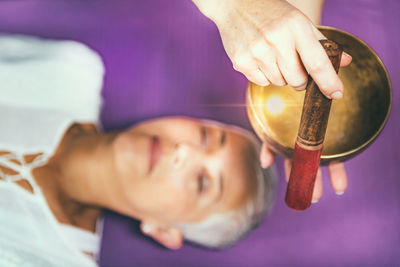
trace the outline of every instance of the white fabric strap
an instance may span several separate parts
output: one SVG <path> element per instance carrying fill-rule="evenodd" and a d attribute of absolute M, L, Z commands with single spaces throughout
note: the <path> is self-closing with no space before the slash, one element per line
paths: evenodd
<path fill-rule="evenodd" d="M 14 159 L 22 163 L 20 160 L 20 158 L 15 155 L 10 153 L 11 154 L 8 154 L 0 156 L 0 165 L 4 165 L 3 166 L 13 170 L 17 172 L 20 172 L 21 165 L 20 165 L 16 163 L 11 161 L 12 160 Z"/>
<path fill-rule="evenodd" d="M 32 169 L 37 167 L 46 163 L 47 159 L 46 155 L 40 155 L 35 158 L 31 163 L 25 163 L 24 157 L 23 155 L 15 154 L 10 153 L 0 156 L 0 165 L 8 168 L 18 173 L 14 175 L 10 175 L 3 173 L 5 172 L 0 172 L 0 176 L 9 182 L 14 182 L 19 180 L 26 179 L 29 183 L 33 189 L 33 195 L 41 195 L 41 191 L 39 187 L 36 183 L 31 173 Z M 20 165 L 10 160 L 14 159 L 21 163 Z"/>
<path fill-rule="evenodd" d="M 17 172 L 19 174 L 12 175 L 8 175 L 1 172 L 0 174 L 4 180 L 10 182 L 14 182 L 22 179 L 26 179 L 33 188 L 33 195 L 37 197 L 43 201 L 44 205 L 48 205 L 39 187 L 36 183 L 31 173 L 32 169 L 43 164 L 47 161 L 47 157 L 43 155 L 38 156 L 29 164 L 25 163 L 23 156 L 18 154 L 10 154 L 12 153 L 0 156 L 0 165 L 4 166 Z M 65 238 L 75 247 L 79 250 L 84 252 L 93 253 L 95 256 L 99 251 L 100 241 L 98 235 L 75 227 L 63 224 L 60 224 L 60 230 Z M 16 160 L 22 164 L 20 165 L 10 160 Z"/>
<path fill-rule="evenodd" d="M 78 249 L 85 252 L 92 253 L 95 255 L 99 252 L 100 244 L 100 239 L 98 235 L 82 229 L 75 227 L 63 224 L 60 224 L 60 230 L 68 241 L 72 244 Z"/>

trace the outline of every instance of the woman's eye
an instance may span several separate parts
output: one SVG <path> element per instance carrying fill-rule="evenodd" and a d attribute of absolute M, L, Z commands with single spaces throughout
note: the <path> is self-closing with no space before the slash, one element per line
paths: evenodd
<path fill-rule="evenodd" d="M 208 146 L 208 141 L 209 143 L 207 131 L 205 127 L 201 127 L 201 145 L 203 148 L 207 148 Z"/>
<path fill-rule="evenodd" d="M 201 173 L 198 177 L 198 193 L 200 194 L 206 192 L 209 186 L 209 180 L 204 173 Z"/>

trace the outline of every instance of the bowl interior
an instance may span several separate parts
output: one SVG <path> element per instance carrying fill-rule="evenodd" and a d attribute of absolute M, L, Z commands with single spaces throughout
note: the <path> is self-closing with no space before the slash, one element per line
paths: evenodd
<path fill-rule="evenodd" d="M 360 151 L 375 139 L 382 129 L 388 117 L 391 104 L 391 91 L 390 82 L 385 68 L 378 56 L 364 43 L 354 36 L 336 29 L 321 26 L 320 31 L 328 38 L 342 45 L 345 52 L 353 56 L 353 60 L 350 65 L 339 70 L 339 75 L 345 85 L 345 91 L 343 99 L 333 101 L 326 134 L 321 160 L 331 160 L 345 158 Z M 277 152 L 289 157 L 292 153 L 300 121 L 304 97 L 304 92 L 297 92 L 289 86 L 280 87 L 272 85 L 264 87 L 250 83 L 248 90 L 248 112 L 250 120 L 259 137 L 267 141 Z"/>

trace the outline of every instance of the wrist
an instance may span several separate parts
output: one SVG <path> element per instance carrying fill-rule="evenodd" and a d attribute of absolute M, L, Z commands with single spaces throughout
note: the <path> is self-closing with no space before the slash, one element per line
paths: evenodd
<path fill-rule="evenodd" d="M 295 7 L 305 14 L 315 25 L 319 25 L 321 20 L 322 8 L 323 8 L 324 0 L 287 0 L 287 3 L 288 2 Z"/>
<path fill-rule="evenodd" d="M 222 0 L 192 0 L 192 1 L 198 8 L 202 14 L 211 20 L 212 20 L 215 24 L 217 19 L 219 19 L 228 13 L 226 9 L 230 6 L 224 5 L 226 1 Z M 233 3 L 233 0 L 229 0 L 232 1 Z"/>

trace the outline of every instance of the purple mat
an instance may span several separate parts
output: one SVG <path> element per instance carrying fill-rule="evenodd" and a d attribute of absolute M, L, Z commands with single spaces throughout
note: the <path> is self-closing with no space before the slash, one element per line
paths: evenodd
<path fill-rule="evenodd" d="M 392 112 L 386 127 L 380 136 L 365 152 L 346 163 L 349 179 L 349 188 L 343 196 L 336 196 L 330 186 L 328 179 L 324 179 L 324 193 L 320 202 L 304 212 L 296 212 L 287 208 L 283 202 L 286 183 L 280 178 L 276 204 L 269 218 L 243 241 L 232 248 L 218 252 L 203 250 L 187 244 L 179 251 L 168 251 L 139 233 L 137 222 L 110 212 L 106 213 L 100 263 L 104 266 L 400 266 L 400 146 L 397 140 L 400 135 L 400 103 L 399 24 L 400 1 L 394 0 L 381 1 L 377 0 L 326 1 L 322 24 L 338 27 L 356 35 L 372 46 L 385 63 L 392 81 L 393 97 Z M 225 55 L 215 26 L 200 14 L 189 0 L 158 1 L 154 0 L 72 1 L 0 1 L 0 32 L 28 33 L 46 37 L 77 40 L 86 43 L 101 54 L 107 67 L 103 92 L 105 103 L 101 119 L 107 129 L 123 127 L 135 122 L 156 116 L 178 114 L 211 118 L 248 127 L 248 122 L 243 108 L 211 107 L 206 104 L 243 103 L 246 83 L 244 77 L 232 70 L 230 62 Z M 282 160 L 278 159 L 279 174 L 283 175 Z"/>

